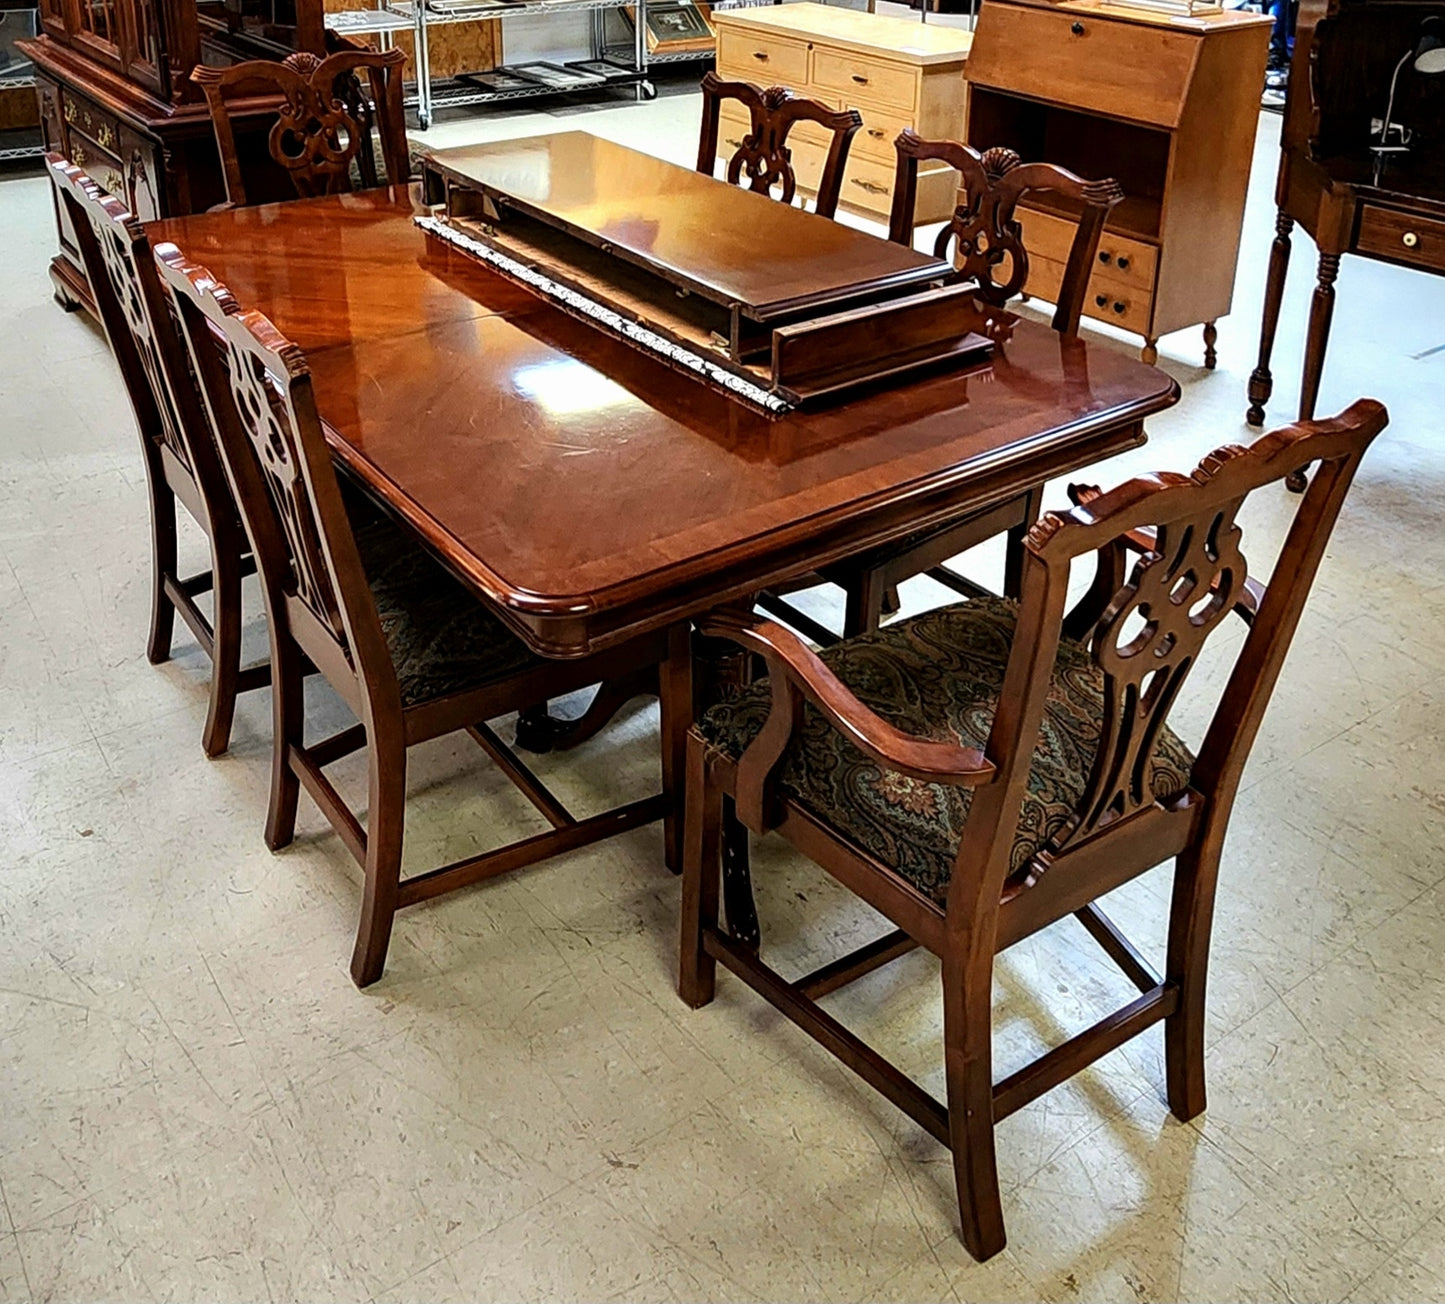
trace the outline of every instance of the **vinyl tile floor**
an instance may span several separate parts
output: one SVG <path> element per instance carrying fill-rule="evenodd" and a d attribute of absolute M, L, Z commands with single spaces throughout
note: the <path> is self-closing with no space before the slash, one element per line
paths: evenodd
<path fill-rule="evenodd" d="M 1436 279 L 1346 259 L 1320 412 L 1372 394 L 1393 412 L 1349 500 L 1249 767 L 1225 855 L 1214 942 L 1206 1115 L 1182 1126 L 1164 1109 L 1161 1037 L 1149 1033 L 998 1127 L 1009 1248 L 980 1266 L 960 1246 L 947 1154 L 728 976 L 710 1008 L 690 1012 L 672 993 L 678 884 L 662 867 L 655 827 L 400 915 L 385 980 L 359 993 L 346 976 L 360 893 L 356 866 L 305 797 L 295 846 L 275 856 L 262 845 L 271 717 L 265 691 L 242 698 L 230 753 L 211 762 L 199 750 L 208 663 L 184 634 L 166 665 L 145 663 L 149 537 L 137 438 L 103 337 L 50 299 L 51 200 L 41 178 L 0 181 L 0 1125 L 0 1299 L 7 1300 L 1397 1300 L 1445 1297 L 1445 508 L 1445 298 Z M 1250 437 L 1241 420 L 1256 345 L 1279 121 L 1262 119 L 1233 314 L 1220 323 L 1218 371 L 1203 371 L 1198 331 L 1164 339 L 1160 361 L 1183 385 L 1183 402 L 1151 424 L 1149 446 L 1096 471 L 1106 485 L 1140 469 L 1188 469 L 1213 446 Z M 1010 951 L 997 965 L 995 1020 L 1000 1074 L 1128 997 L 1081 931 L 1063 924 Z M 535 828 L 535 815 L 466 740 L 421 747 L 411 766 L 407 866 L 417 869 Z M 798 858 L 766 840 L 754 852 L 767 945 L 782 965 L 808 966 L 877 931 L 878 921 Z M 937 967 L 915 953 L 832 999 L 839 1015 L 941 1092 Z M 688 162 L 700 111 L 691 94 L 579 113 L 450 119 L 426 137 L 439 144 L 578 126 Z M 656 784 L 655 710 L 639 706 L 582 751 L 536 763 L 576 809 L 597 809 Z M 1301 236 L 1280 330 L 1274 423 L 1292 412 L 1313 253 Z M 1111 899 L 1110 910 L 1159 957 L 1169 867 Z M 1266 563 L 1294 501 L 1280 490 L 1250 504 L 1245 550 Z M 1206 668 L 1180 728 L 1197 739 L 1218 674 Z M 248 647 L 265 654 L 257 593 L 249 590 Z M 338 702 L 312 690 L 317 725 L 345 717 Z M 923 579 L 904 589 L 910 609 L 942 599 Z M 363 770 L 351 763 L 341 782 L 364 802 Z M 194 530 L 183 545 L 198 569 L 205 553 Z M 1138 347 L 1094 331 L 1091 348 Z"/>

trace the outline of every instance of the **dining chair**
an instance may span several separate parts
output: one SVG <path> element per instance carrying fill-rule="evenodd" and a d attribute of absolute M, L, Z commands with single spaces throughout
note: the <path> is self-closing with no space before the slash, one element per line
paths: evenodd
<path fill-rule="evenodd" d="M 241 668 L 242 580 L 256 569 L 206 416 L 189 369 L 143 227 L 123 205 L 60 155 L 49 153 L 46 160 L 55 193 L 69 221 L 105 334 L 117 362 L 141 438 L 152 530 L 151 613 L 146 655 L 153 665 L 170 658 L 177 612 L 212 662 L 208 710 L 201 741 L 206 755 L 215 757 L 228 749 L 237 694 L 269 684 L 268 665 Z M 178 572 L 177 500 L 184 506 L 207 536 L 211 570 L 185 578 Z M 214 618 L 209 621 L 194 600 L 210 591 Z"/>
<path fill-rule="evenodd" d="M 815 199 L 816 214 L 832 219 L 839 203 L 845 166 L 853 137 L 862 125 L 861 115 L 854 109 L 835 109 L 817 101 L 799 97 L 786 87 L 774 86 L 764 89 L 750 83 L 726 80 L 709 70 L 701 84 L 703 108 L 697 171 L 712 177 L 718 151 L 721 122 L 720 113 L 723 100 L 737 100 L 749 110 L 752 129 L 741 139 L 728 163 L 726 177 L 731 185 L 745 181 L 751 192 L 770 195 L 776 186 L 781 188 L 778 200 L 791 205 L 796 193 L 796 179 L 788 137 L 794 125 L 801 121 L 815 123 L 832 135 Z"/>
<path fill-rule="evenodd" d="M 245 206 L 249 201 L 232 114 L 244 104 L 252 112 L 268 98 L 281 97 L 279 113 L 265 138 L 269 157 L 287 174 L 300 197 L 327 195 L 385 184 L 406 184 L 412 175 L 402 102 L 402 69 L 406 56 L 399 50 L 346 49 L 323 58 L 307 52 L 296 52 L 279 61 L 251 60 L 225 67 L 197 66 L 190 75 L 206 98 L 221 160 L 228 206 Z M 374 128 L 379 134 L 387 181 L 382 183 L 377 172 L 372 140 Z M 362 87 L 361 73 L 365 74 L 369 93 Z"/>
<path fill-rule="evenodd" d="M 350 975 L 362 988 L 382 976 L 396 910 L 658 819 L 667 807 L 659 793 L 582 820 L 574 817 L 485 722 L 664 660 L 670 636 L 664 631 L 589 657 L 564 661 L 539 658 L 426 550 L 417 536 L 353 488 L 344 493 L 317 413 L 309 369 L 301 351 L 258 311 L 242 311 L 227 288 L 168 244 L 155 250 L 258 564 L 271 637 L 274 719 L 272 782 L 265 838 L 274 851 L 293 839 L 300 786 L 304 786 L 364 870 L 363 902 Z M 552 825 L 550 831 L 401 879 L 408 747 L 458 731 L 468 733 Z M 303 657 L 310 659 L 360 721 L 323 741 L 304 741 Z M 364 746 L 368 752 L 368 802 L 365 828 L 324 773 L 324 767 Z"/>
<path fill-rule="evenodd" d="M 1000 308 L 1021 291 L 1028 279 L 1028 255 L 1015 208 L 1028 193 L 1051 192 L 1080 214 L 1052 324 L 1063 337 L 1076 337 L 1103 226 L 1110 210 L 1124 198 L 1115 180 L 1086 181 L 1052 163 L 1024 164 L 1014 151 L 998 147 L 981 152 L 958 142 L 925 140 L 906 128 L 895 141 L 897 168 L 888 239 L 912 247 L 919 162 L 939 159 L 958 171 L 963 198 L 935 240 L 933 253 L 954 263 L 947 284 L 972 284 L 983 303 Z M 821 575 L 845 592 L 844 638 L 875 630 L 886 612 L 898 610 L 897 585 L 921 573 L 964 597 L 985 596 L 987 591 L 946 564 L 949 559 L 1003 532 L 1008 538 L 1004 593 L 1017 593 L 1018 548 L 1041 508 L 1041 493 L 1036 489 L 1009 501 L 932 528 L 828 567 Z M 796 608 L 776 593 L 767 595 L 769 609 L 801 629 Z M 806 620 L 806 633 L 826 638 L 832 631 Z"/>
<path fill-rule="evenodd" d="M 1025 539 L 1020 599 L 981 599 L 930 611 L 815 653 L 790 631 L 745 612 L 719 613 L 701 628 L 764 658 L 768 677 L 709 709 L 689 733 L 679 993 L 694 1008 L 712 1000 L 719 961 L 951 1150 L 964 1244 L 981 1261 L 1006 1244 L 994 1148 L 994 1124 L 1162 1020 L 1168 1108 L 1181 1121 L 1204 1111 L 1206 973 L 1219 861 L 1240 777 L 1358 463 L 1388 418 L 1381 404 L 1362 399 L 1335 419 L 1301 423 L 1207 456 L 1192 473 L 1147 475 L 1038 520 Z M 734 876 L 722 887 L 726 926 L 719 922 L 720 862 L 726 824 L 737 820 L 756 833 L 776 832 L 893 923 L 895 930 L 802 978 L 788 979 L 760 959 L 760 943 L 732 926 L 752 910 L 750 884 Z M 1135 1000 L 998 1082 L 992 1080 L 991 993 L 995 954 L 1072 915 L 1140 991 Z M 946 1104 L 936 1099 L 828 1013 L 818 999 L 921 945 L 941 960 Z M 1246 497 L 1307 463 L 1319 468 L 1293 518 L 1266 587 L 1248 578 L 1238 517 Z M 1175 867 L 1162 976 L 1097 906 L 1099 897 L 1171 859 Z M 1197 753 L 1190 750 L 1168 723 L 1206 640 L 1233 611 L 1248 625 Z M 1066 613 L 1072 562 L 1094 556 L 1094 583 Z"/>

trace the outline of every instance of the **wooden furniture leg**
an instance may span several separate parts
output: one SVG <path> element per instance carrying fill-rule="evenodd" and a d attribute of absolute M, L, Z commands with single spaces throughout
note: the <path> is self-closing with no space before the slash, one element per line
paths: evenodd
<path fill-rule="evenodd" d="M 202 737 L 203 750 L 209 758 L 224 754 L 228 747 L 241 672 L 242 594 L 241 552 L 239 542 L 229 530 L 213 525 L 214 535 L 211 541 L 213 616 L 212 668 L 207 716 Z"/>
<path fill-rule="evenodd" d="M 1321 251 L 1317 284 L 1312 297 L 1300 399 L 1299 421 L 1312 420 L 1316 404 L 1330 329 L 1335 299 L 1334 283 L 1339 273 L 1340 254 Z M 1303 492 L 1307 484 L 1305 469 L 1300 467 L 1287 478 L 1286 487 L 1293 492 Z"/>
<path fill-rule="evenodd" d="M 1141 359 L 1146 365 L 1152 366 L 1157 364 L 1158 357 L 1157 344 L 1157 338 L 1147 338 L 1140 355 Z"/>
<path fill-rule="evenodd" d="M 1203 327 L 1203 336 L 1205 349 L 1204 356 L 1204 368 L 1211 370 L 1215 369 L 1217 362 L 1216 344 L 1217 340 L 1217 329 L 1215 321 L 1206 321 Z"/>
<path fill-rule="evenodd" d="M 365 988 L 382 976 L 398 903 L 405 811 L 406 743 L 400 736 L 388 739 L 377 736 L 368 738 L 369 772 L 369 795 L 365 841 L 365 879 L 361 913 L 350 972 L 356 986 Z"/>
<path fill-rule="evenodd" d="M 1029 491 L 1022 520 L 1007 531 L 1003 594 L 1007 597 L 1016 599 L 1021 596 L 1024 540 L 1041 513 L 1044 486 L 1040 485 Z"/>
<path fill-rule="evenodd" d="M 1291 235 L 1295 220 L 1280 209 L 1276 222 L 1276 236 L 1272 245 L 1265 293 L 1258 363 L 1250 378 L 1248 391 L 1249 405 L 1245 419 L 1251 426 L 1262 427 L 1265 417 L 1265 406 L 1272 393 L 1272 377 L 1270 363 L 1291 253 Z"/>
<path fill-rule="evenodd" d="M 273 716 L 272 784 L 265 831 L 265 842 L 269 849 L 276 851 L 288 846 L 293 839 L 299 795 L 299 778 L 291 763 L 291 752 L 303 744 L 304 710 L 304 681 L 299 651 L 288 640 L 271 638 Z M 273 619 L 268 610 L 268 621 Z"/>
<path fill-rule="evenodd" d="M 693 1009 L 709 1004 L 715 995 L 716 961 L 705 947 L 704 934 L 717 928 L 721 862 L 722 792 L 718 785 L 706 782 L 706 750 L 700 739 L 691 739 L 686 746 L 686 844 L 680 916 L 679 996 Z"/>
<path fill-rule="evenodd" d="M 1165 1018 L 1166 1093 L 1170 1111 L 1183 1123 L 1201 1114 L 1206 1107 L 1204 1051 L 1207 963 L 1220 851 L 1213 838 L 1206 837 L 1203 845 L 1177 856 L 1169 926 L 1166 983 L 1180 991 L 1177 1008 Z"/>
<path fill-rule="evenodd" d="M 148 456 L 146 469 L 150 500 L 153 543 L 152 554 L 153 576 L 151 621 L 147 645 L 147 659 L 152 664 L 159 664 L 170 659 L 176 609 L 166 590 L 166 580 L 176 576 L 177 551 L 176 500 L 159 467 L 152 467 Z"/>
<path fill-rule="evenodd" d="M 949 1138 L 955 1174 L 962 1238 L 968 1251 L 980 1262 L 1003 1250 L 1006 1239 L 996 1164 L 991 1045 L 991 984 L 988 980 L 993 956 L 985 956 L 982 973 L 966 974 L 967 956 L 954 952 L 943 957 L 943 1014 Z"/>
<path fill-rule="evenodd" d="M 695 717 L 691 624 L 685 621 L 669 630 L 667 657 L 659 670 L 660 725 L 662 756 L 663 791 L 667 801 L 664 819 L 664 860 L 669 870 L 675 874 L 682 872 L 688 753 L 688 731 Z"/>
<path fill-rule="evenodd" d="M 740 944 L 754 950 L 760 945 L 760 930 L 751 880 L 749 832 L 737 817 L 732 800 L 725 797 L 722 803 L 721 822 L 722 890 L 728 933 Z"/>

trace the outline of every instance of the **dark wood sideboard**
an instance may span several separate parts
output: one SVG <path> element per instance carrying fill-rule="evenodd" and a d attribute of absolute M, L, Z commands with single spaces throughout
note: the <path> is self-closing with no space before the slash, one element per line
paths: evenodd
<path fill-rule="evenodd" d="M 144 221 L 202 211 L 225 200 L 223 179 L 206 104 L 189 75 L 197 64 L 225 65 L 246 58 L 280 58 L 298 49 L 324 54 L 326 45 L 321 1 L 227 0 L 39 0 L 41 32 L 22 46 L 35 64 L 43 143 L 84 169 Z M 59 247 L 50 268 L 57 298 L 64 307 L 94 309 L 67 217 L 56 207 Z M 266 160 L 264 135 L 273 117 L 271 105 L 260 103 L 242 113 L 238 146 L 250 160 Z M 256 198 L 277 199 L 293 195 L 279 167 L 270 179 L 276 188 Z"/>
<path fill-rule="evenodd" d="M 1424 19 L 1445 16 L 1442 0 L 1302 0 L 1286 105 L 1276 195 L 1278 215 L 1267 280 L 1258 364 L 1249 381 L 1247 421 L 1262 426 L 1273 386 L 1270 364 L 1295 225 L 1302 227 L 1318 248 L 1317 283 L 1312 297 L 1298 413 L 1301 420 L 1314 416 L 1335 300 L 1334 286 L 1343 254 L 1353 254 L 1437 274 L 1445 273 L 1445 75 L 1422 76 L 1407 66 L 1401 70 L 1392 119 L 1414 132 L 1408 153 L 1377 155 L 1371 149 L 1372 120 L 1385 117 L 1393 71 L 1419 39 Z"/>

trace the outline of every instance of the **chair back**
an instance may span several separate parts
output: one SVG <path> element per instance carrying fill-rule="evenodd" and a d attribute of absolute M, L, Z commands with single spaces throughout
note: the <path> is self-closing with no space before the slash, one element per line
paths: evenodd
<path fill-rule="evenodd" d="M 1028 875 L 1035 878 L 1066 852 L 1093 838 L 1120 836 L 1119 856 L 1127 856 L 1130 823 L 1177 799 L 1203 801 L 1203 817 L 1221 838 L 1237 785 L 1347 491 L 1367 447 L 1389 420 L 1382 404 L 1362 399 L 1335 419 L 1299 423 L 1262 437 L 1248 448 L 1230 444 L 1207 456 L 1191 475 L 1164 473 L 1134 479 L 1067 512 L 1045 514 L 1025 540 L 1021 597 L 1014 641 L 986 752 L 998 769 L 997 781 L 977 791 L 954 876 L 963 911 L 999 899 L 1024 789 L 1038 740 L 1061 634 L 1077 631 L 1103 677 L 1103 726 L 1084 794 L 1069 821 L 1035 858 Z M 1151 787 L 1156 745 L 1206 640 L 1233 610 L 1245 615 L 1250 626 L 1192 767 L 1185 792 L 1162 798 Z M 1249 579 L 1237 517 L 1248 495 L 1309 463 L 1318 464 L 1265 587 Z M 1076 609 L 1064 618 L 1071 563 L 1089 552 L 1096 556 L 1096 582 Z"/>
<path fill-rule="evenodd" d="M 395 673 L 316 407 L 309 369 L 299 348 L 258 311 L 242 311 L 229 291 L 203 267 L 188 262 L 174 245 L 162 244 L 155 250 L 161 278 L 173 298 L 180 327 L 256 559 L 274 639 L 287 632 L 364 719 L 363 702 L 388 691 L 398 712 L 401 701 Z"/>
<path fill-rule="evenodd" d="M 196 484 L 201 508 L 212 522 L 225 515 L 234 520 L 234 509 L 214 441 L 143 227 L 125 206 L 62 156 L 47 154 L 47 166 L 58 199 L 68 216 L 102 325 L 118 365 L 148 456 L 160 459 L 162 479 L 173 484 L 178 475 Z M 192 511 L 199 505 L 187 496 Z"/>
<path fill-rule="evenodd" d="M 840 198 L 843 174 L 852 139 L 863 123 L 856 109 L 837 110 L 813 100 L 798 97 L 791 91 L 779 85 L 763 89 L 747 82 L 727 81 L 710 71 L 702 81 L 703 111 L 697 171 L 713 176 L 719 143 L 721 102 L 727 99 L 738 100 L 750 110 L 751 129 L 738 144 L 727 166 L 727 181 L 737 185 L 745 178 L 750 191 L 771 195 L 775 187 L 781 187 L 778 199 L 791 205 L 796 193 L 796 179 L 786 139 L 797 121 L 811 121 L 831 132 L 832 138 L 816 196 L 815 211 L 821 216 L 833 218 Z"/>
<path fill-rule="evenodd" d="M 268 97 L 281 96 L 281 104 L 266 141 L 271 159 L 287 172 L 299 197 L 310 197 L 351 191 L 353 161 L 364 188 L 379 185 L 372 144 L 373 125 L 379 129 L 387 182 L 397 186 L 411 180 L 403 113 L 401 72 L 406 58 L 401 51 L 345 50 L 323 58 L 307 52 L 297 52 L 280 61 L 252 60 L 221 68 L 199 65 L 190 74 L 205 94 L 222 163 L 228 205 L 241 206 L 248 202 L 232 118 L 233 106 L 245 100 L 256 110 Z M 369 97 L 360 82 L 363 71 L 369 84 Z"/>
<path fill-rule="evenodd" d="M 953 244 L 958 280 L 973 281 L 981 300 L 1000 307 L 1025 288 L 1030 264 L 1015 211 L 1020 198 L 1033 191 L 1051 191 L 1081 209 L 1053 322 L 1054 329 L 1069 335 L 1076 333 L 1106 216 L 1125 197 L 1116 180 L 1086 181 L 1060 167 L 1045 163 L 1024 164 L 1016 152 L 999 146 L 981 153 L 960 142 L 923 140 L 911 129 L 905 129 L 896 140 L 897 166 L 889 239 L 911 247 L 916 206 L 918 164 L 924 160 L 941 160 L 959 172 L 964 199 L 935 241 L 934 255 L 946 259 Z"/>

